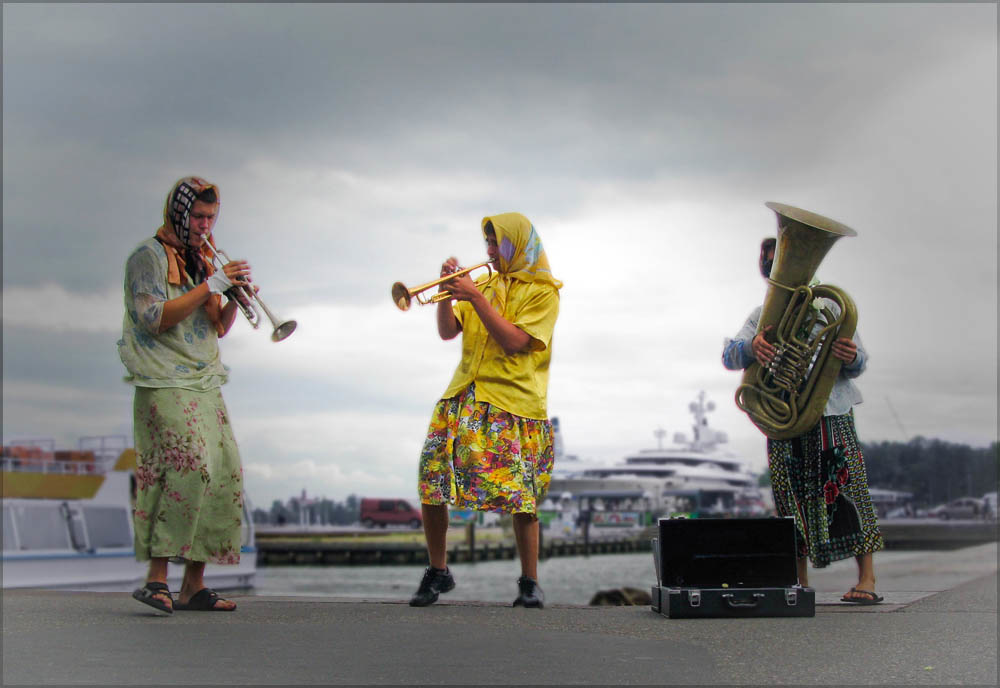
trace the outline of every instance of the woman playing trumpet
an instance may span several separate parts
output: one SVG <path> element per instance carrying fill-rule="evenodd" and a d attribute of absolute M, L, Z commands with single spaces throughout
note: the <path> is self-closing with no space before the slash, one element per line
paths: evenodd
<path fill-rule="evenodd" d="M 409 604 L 427 606 L 456 586 L 445 557 L 449 502 L 458 508 L 512 513 L 522 573 L 514 606 L 543 607 L 543 595 L 538 583 L 538 507 L 548 488 L 553 462 L 552 428 L 547 416 L 546 399 L 552 335 L 558 312 L 560 282 L 552 276 L 542 244 L 529 220 L 517 212 L 482 218 L 482 231 L 495 275 L 478 285 L 466 273 L 440 285 L 439 290 L 451 295 L 437 305 L 437 329 L 443 341 L 462 335 L 462 356 L 451 382 L 435 408 L 419 462 L 419 490 L 430 564 Z M 442 264 L 442 277 L 456 272 L 457 260 L 451 257 Z"/>
<path fill-rule="evenodd" d="M 228 380 L 228 370 L 221 362 L 217 339 L 229 332 L 238 310 L 235 299 L 222 300 L 223 293 L 245 299 L 244 289 L 250 282 L 250 267 L 244 260 L 232 261 L 216 271 L 206 249 L 219 209 L 218 188 L 195 176 L 179 180 L 168 194 L 161 227 L 130 254 L 125 267 L 123 335 L 118 344 L 120 356 L 129 373 L 124 380 L 134 386 L 134 439 L 137 458 L 134 522 L 136 558 L 151 561 L 145 585 L 132 593 L 134 598 L 167 614 L 177 610 L 233 611 L 235 603 L 220 598 L 203 584 L 204 564 L 238 564 L 240 558 L 243 490 L 241 461 L 220 388 Z M 167 563 L 171 557 L 186 560 L 184 577 L 175 603 L 167 586 Z"/>

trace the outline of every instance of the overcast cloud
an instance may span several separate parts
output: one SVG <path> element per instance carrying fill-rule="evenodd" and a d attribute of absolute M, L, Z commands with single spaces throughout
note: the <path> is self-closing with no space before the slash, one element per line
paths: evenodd
<path fill-rule="evenodd" d="M 734 335 L 766 289 L 756 270 L 757 243 L 777 226 L 764 201 L 779 201 L 829 216 L 859 231 L 833 247 L 817 274 L 855 297 L 871 365 L 859 383 L 866 400 L 855 412 L 863 441 L 904 440 L 919 435 L 983 445 L 997 439 L 997 12 L 995 4 L 539 5 L 3 4 L 3 441 L 46 436 L 69 448 L 82 436 L 131 433 L 131 395 L 115 345 L 121 330 L 123 264 L 130 250 L 159 226 L 164 196 L 176 178 L 194 173 L 220 184 L 223 202 L 215 236 L 230 256 L 249 258 L 264 299 L 277 314 L 300 321 L 295 336 L 277 345 L 241 320 L 220 345 L 233 376 L 224 390 L 242 452 L 250 498 L 262 507 L 302 490 L 325 496 L 415 494 L 416 461 L 430 412 L 459 359 L 458 342 L 440 342 L 429 308 L 399 313 L 388 298 L 391 283 L 430 281 L 448 255 L 472 265 L 486 257 L 478 227 L 482 215 L 517 210 L 533 220 L 564 289 L 554 341 L 548 412 L 561 419 L 567 451 L 594 460 L 612 460 L 655 443 L 654 429 L 689 433 L 687 405 L 702 389 L 717 404 L 712 423 L 729 433 L 731 449 L 763 468 L 764 440 L 731 400 L 740 377 L 719 363 L 723 338 Z"/>

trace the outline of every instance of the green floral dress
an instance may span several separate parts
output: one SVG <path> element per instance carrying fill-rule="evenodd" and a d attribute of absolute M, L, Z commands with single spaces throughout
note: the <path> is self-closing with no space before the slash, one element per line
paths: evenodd
<path fill-rule="evenodd" d="M 239 564 L 243 498 L 241 461 L 220 388 L 227 381 L 228 371 L 220 361 L 216 330 L 201 307 L 168 331 L 157 334 L 164 302 L 183 295 L 192 284 L 172 285 L 167 282 L 167 256 L 161 245 L 153 237 L 139 245 L 127 260 L 124 290 L 125 310 L 122 339 L 118 343 L 120 357 L 128 371 L 125 381 L 135 386 L 134 409 L 134 437 L 137 456 L 134 548 L 139 561 L 155 557 L 176 557 L 215 564 Z"/>

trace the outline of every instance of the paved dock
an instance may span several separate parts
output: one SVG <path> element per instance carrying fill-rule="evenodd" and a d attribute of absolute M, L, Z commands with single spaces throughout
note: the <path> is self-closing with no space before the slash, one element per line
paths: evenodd
<path fill-rule="evenodd" d="M 541 610 L 514 609 L 503 605 L 444 602 L 425 609 L 410 608 L 404 601 L 370 601 L 336 598 L 233 596 L 240 606 L 236 613 L 176 613 L 170 617 L 156 616 L 124 594 L 9 590 L 3 594 L 3 685 L 274 684 L 466 684 L 545 685 L 618 684 L 997 685 L 997 546 L 991 544 L 908 559 L 877 573 L 886 604 L 866 608 L 838 603 L 839 594 L 822 591 L 842 588 L 850 568 L 833 568 L 812 573 L 820 604 L 814 618 L 668 620 L 644 607 L 588 607 L 554 606 Z"/>

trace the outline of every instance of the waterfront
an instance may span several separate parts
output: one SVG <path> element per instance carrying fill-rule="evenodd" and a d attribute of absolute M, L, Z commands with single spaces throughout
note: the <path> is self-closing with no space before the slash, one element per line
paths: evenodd
<path fill-rule="evenodd" d="M 411 565 L 374 566 L 263 566 L 258 569 L 253 595 L 331 597 L 385 600 L 407 600 L 419 582 L 423 567 Z M 558 557 L 540 561 L 539 578 L 549 604 L 586 605 L 596 591 L 613 588 L 631 587 L 647 590 L 656 582 L 652 553 L 637 553 Z M 914 593 L 931 592 L 970 580 L 970 574 L 983 575 L 996 570 L 996 547 L 994 543 L 949 552 L 905 551 L 886 551 L 877 553 L 875 558 L 880 590 Z M 456 589 L 441 598 L 451 601 L 510 602 L 516 594 L 516 579 L 520 572 L 516 559 L 451 564 L 457 583 Z M 852 558 L 834 563 L 823 569 L 810 569 L 810 586 L 827 597 L 841 594 L 855 583 L 856 567 Z M 954 561 L 954 566 L 935 565 L 933 582 L 929 578 L 927 561 Z M 993 553 L 983 556 L 985 548 Z"/>

